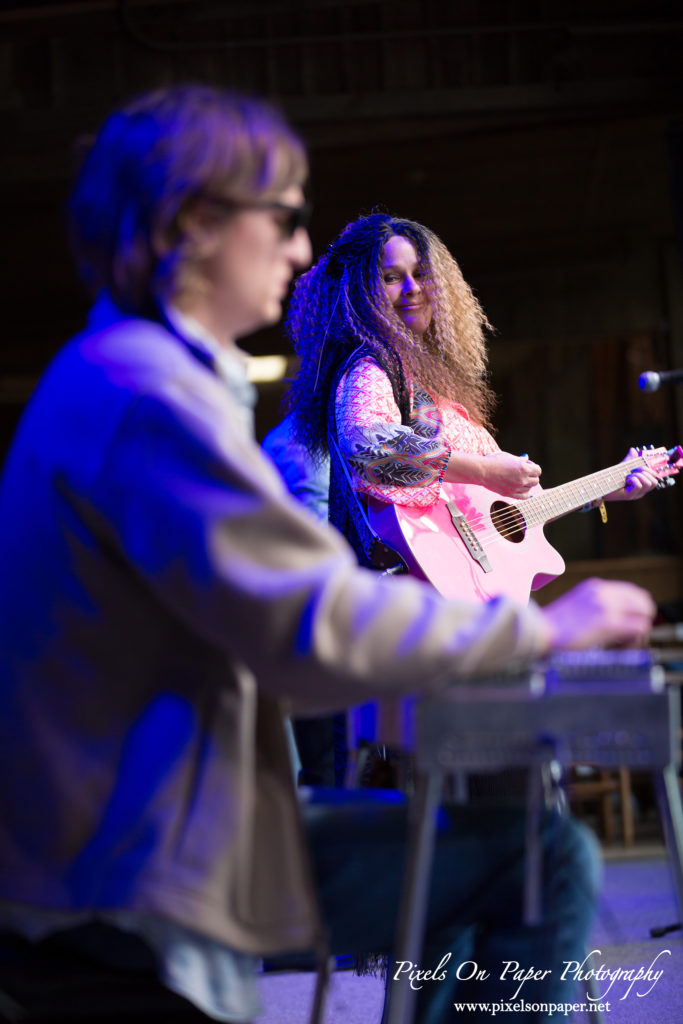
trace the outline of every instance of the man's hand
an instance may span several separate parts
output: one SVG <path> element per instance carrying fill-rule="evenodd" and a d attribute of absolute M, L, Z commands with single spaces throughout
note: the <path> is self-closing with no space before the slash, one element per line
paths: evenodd
<path fill-rule="evenodd" d="M 642 646 L 646 644 L 656 611 L 656 607 L 649 593 L 636 585 L 625 582 L 590 579 L 581 583 L 561 597 L 542 609 L 549 629 L 549 652 L 595 647 L 624 646 Z"/>

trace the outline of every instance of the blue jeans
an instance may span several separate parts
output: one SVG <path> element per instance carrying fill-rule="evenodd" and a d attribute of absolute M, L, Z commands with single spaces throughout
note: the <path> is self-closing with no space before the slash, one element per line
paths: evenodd
<path fill-rule="evenodd" d="M 493 1020 L 490 1011 L 457 1011 L 454 1002 L 572 1002 L 576 995 L 571 982 L 560 977 L 565 961 L 583 960 L 594 914 L 600 873 L 597 843 L 588 831 L 570 817 L 547 813 L 542 828 L 542 924 L 532 927 L 522 923 L 525 817 L 523 804 L 453 806 L 439 813 L 424 945 L 418 969 L 434 971 L 447 953 L 451 954 L 439 980 L 424 981 L 418 995 L 416 1024 L 461 1024 L 465 1020 Z M 407 824 L 407 801 L 396 791 L 359 790 L 334 792 L 319 790 L 303 809 L 324 919 L 327 924 L 332 954 L 390 953 L 387 987 L 392 986 L 397 966 L 391 955 L 402 882 Z M 542 1011 L 515 1012 L 517 1023 L 550 1019 Z M 522 984 L 512 975 L 532 969 L 539 973 Z M 480 979 L 458 980 L 476 972 Z"/>

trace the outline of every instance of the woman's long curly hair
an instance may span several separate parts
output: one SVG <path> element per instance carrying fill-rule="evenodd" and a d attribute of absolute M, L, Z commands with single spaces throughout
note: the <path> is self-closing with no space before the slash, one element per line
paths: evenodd
<path fill-rule="evenodd" d="M 391 379 L 400 407 L 407 408 L 410 384 L 414 383 L 433 394 L 462 403 L 477 422 L 489 427 L 494 397 L 487 383 L 487 358 L 485 330 L 492 327 L 448 249 L 434 233 L 418 223 L 383 213 L 372 213 L 348 224 L 316 264 L 298 279 L 288 312 L 286 326 L 301 365 L 297 376 L 290 384 L 286 404 L 294 419 L 294 435 L 319 459 L 327 452 L 327 421 L 330 391 L 340 366 L 359 346 L 369 350 Z M 411 332 L 397 315 L 385 293 L 382 271 L 384 246 L 396 234 L 410 240 L 420 259 L 423 283 L 432 305 L 432 322 L 422 339 Z"/>

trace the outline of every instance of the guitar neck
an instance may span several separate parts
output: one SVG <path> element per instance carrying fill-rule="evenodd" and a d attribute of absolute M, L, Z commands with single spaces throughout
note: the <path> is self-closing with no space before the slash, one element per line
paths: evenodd
<path fill-rule="evenodd" d="M 635 457 L 629 460 L 554 488 L 550 488 L 525 500 L 521 505 L 526 523 L 530 526 L 537 525 L 552 521 L 581 508 L 590 502 L 603 498 L 608 494 L 624 486 L 628 474 L 645 463 L 642 457 Z"/>

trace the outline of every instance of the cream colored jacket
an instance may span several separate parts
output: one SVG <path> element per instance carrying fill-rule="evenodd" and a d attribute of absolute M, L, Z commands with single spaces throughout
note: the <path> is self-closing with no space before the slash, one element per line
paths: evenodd
<path fill-rule="evenodd" d="M 0 496 L 0 899 L 65 909 L 123 907 L 166 916 L 243 951 L 262 953 L 311 947 L 318 933 L 317 912 L 282 725 L 284 711 L 326 712 L 387 694 L 437 690 L 454 674 L 499 666 L 540 652 L 543 634 L 538 610 L 499 602 L 475 607 L 448 602 L 414 579 L 383 579 L 356 567 L 351 550 L 334 530 L 319 525 L 288 496 L 274 467 L 239 427 L 223 384 L 190 347 L 159 325 L 100 308 L 97 325 L 71 341 L 48 369 L 26 412 L 3 471 Z"/>

